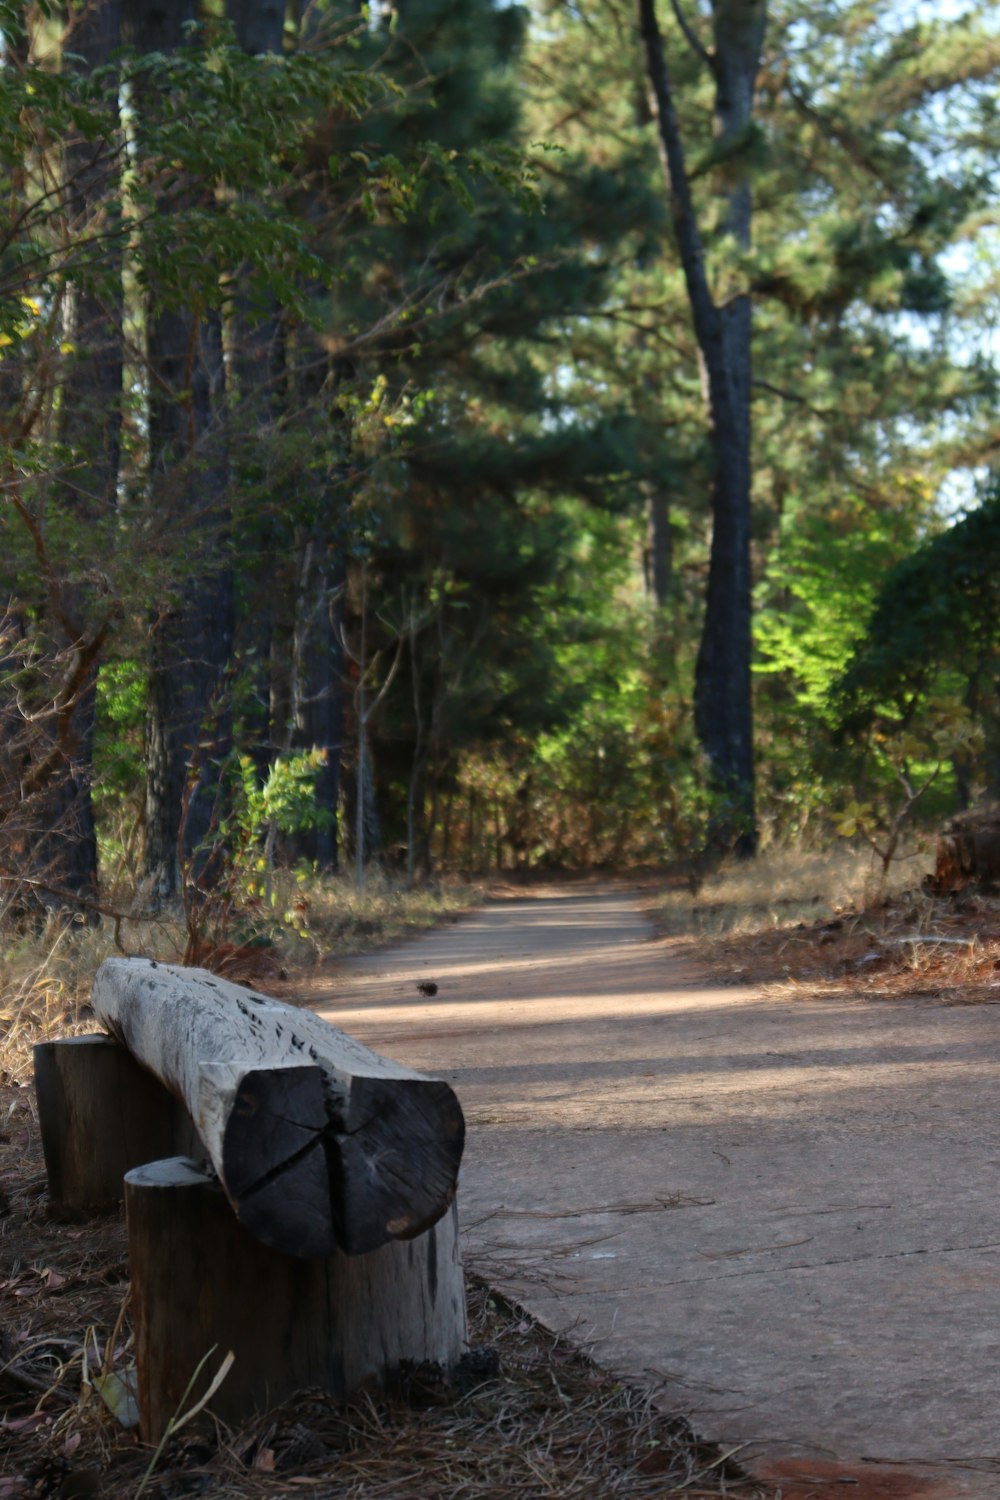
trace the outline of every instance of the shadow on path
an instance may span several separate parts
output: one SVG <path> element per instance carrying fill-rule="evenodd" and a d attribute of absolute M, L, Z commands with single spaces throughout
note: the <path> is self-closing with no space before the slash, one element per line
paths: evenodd
<path fill-rule="evenodd" d="M 389 951 L 342 963 L 310 1001 L 331 1021 L 378 1049 L 452 1081 L 467 1113 L 469 1138 L 460 1191 L 468 1259 L 546 1323 L 588 1346 L 603 1364 L 656 1385 L 665 1404 L 687 1413 L 706 1438 L 743 1448 L 743 1461 L 785 1486 L 785 1495 L 925 1496 L 939 1500 L 1000 1495 L 1000 1142 L 994 1096 L 1000 1053 L 998 1010 L 757 993 L 712 985 L 677 963 L 624 892 L 550 889 L 490 905 L 453 926 Z M 417 993 L 424 978 L 439 985 L 433 1000 Z"/>

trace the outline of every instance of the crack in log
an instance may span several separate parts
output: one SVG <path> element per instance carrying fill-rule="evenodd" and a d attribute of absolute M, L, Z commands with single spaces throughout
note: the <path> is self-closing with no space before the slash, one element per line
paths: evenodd
<path fill-rule="evenodd" d="M 241 1204 L 272 1185 L 277 1180 L 295 1166 L 321 1142 L 325 1132 L 320 1129 L 303 1146 L 266 1171 L 248 1187 L 239 1191 L 238 1200 Z"/>

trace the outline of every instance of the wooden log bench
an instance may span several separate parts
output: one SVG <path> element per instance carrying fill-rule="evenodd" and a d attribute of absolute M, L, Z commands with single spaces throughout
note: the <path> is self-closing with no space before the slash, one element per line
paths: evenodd
<path fill-rule="evenodd" d="M 455 1195 L 464 1137 L 463 1113 L 451 1088 L 379 1056 L 312 1014 L 205 973 L 137 959 L 104 962 L 95 978 L 93 1008 L 109 1035 L 43 1043 L 34 1055 L 40 1120 L 52 1201 L 65 1214 L 105 1208 L 125 1197 L 142 1437 L 157 1442 L 181 1402 L 195 1368 L 215 1348 L 187 1401 L 194 1403 L 229 1350 L 236 1359 L 208 1409 L 233 1423 L 307 1385 L 346 1394 L 404 1361 L 454 1364 L 466 1345 L 466 1318 Z"/>

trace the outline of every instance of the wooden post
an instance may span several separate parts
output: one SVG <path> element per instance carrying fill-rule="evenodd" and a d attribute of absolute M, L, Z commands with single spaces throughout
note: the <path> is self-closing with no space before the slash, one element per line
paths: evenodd
<path fill-rule="evenodd" d="M 451 1087 L 383 1058 L 309 1012 L 235 985 L 202 970 L 172 967 L 147 960 L 109 959 L 99 967 L 92 995 L 95 1014 L 186 1106 L 236 1215 L 258 1238 L 276 1250 L 308 1258 L 330 1256 L 337 1247 L 355 1255 L 422 1233 L 446 1212 L 454 1196 L 464 1140 L 464 1117 Z"/>
<path fill-rule="evenodd" d="M 90 1034 L 36 1044 L 34 1051 L 34 1069 L 41 1135 L 51 1199 L 58 1212 L 77 1215 L 110 1210 L 122 1203 L 124 1174 L 134 1166 L 180 1150 L 197 1152 L 197 1136 L 184 1109 L 164 1085 L 131 1057 L 128 1051 L 106 1034 Z"/>
<path fill-rule="evenodd" d="M 266 1248 L 237 1221 L 218 1182 L 190 1160 L 176 1158 L 141 1166 L 126 1174 L 125 1187 L 142 1438 L 158 1442 L 172 1416 L 179 1415 L 185 1391 L 200 1361 L 213 1350 L 185 1403 L 188 1408 L 200 1397 L 230 1350 L 236 1360 L 208 1409 L 232 1425 L 310 1385 L 345 1396 L 370 1378 L 381 1379 L 402 1360 L 454 1363 L 466 1347 L 467 1328 L 455 1206 L 420 1238 L 389 1244 L 369 1254 L 302 1260 Z"/>

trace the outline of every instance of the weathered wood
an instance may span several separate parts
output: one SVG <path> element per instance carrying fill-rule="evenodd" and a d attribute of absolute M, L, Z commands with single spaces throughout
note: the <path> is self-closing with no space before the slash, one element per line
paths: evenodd
<path fill-rule="evenodd" d="M 92 997 L 96 1015 L 143 1065 L 184 1101 L 237 1216 L 250 1231 L 271 1248 L 303 1257 L 367 1253 L 394 1239 L 420 1235 L 446 1211 L 454 1196 L 464 1140 L 463 1113 L 450 1086 L 384 1059 L 310 1013 L 237 986 L 202 970 L 174 968 L 146 960 L 110 959 L 99 968 Z"/>
<path fill-rule="evenodd" d="M 73 1216 L 109 1210 L 122 1203 L 124 1174 L 137 1165 L 181 1150 L 189 1153 L 197 1151 L 197 1136 L 179 1101 L 153 1075 L 139 1065 L 117 1041 L 100 1033 L 38 1043 L 34 1049 L 34 1072 L 43 1150 L 52 1202 L 57 1211 Z"/>
<path fill-rule="evenodd" d="M 403 1360 L 455 1363 L 466 1345 L 467 1327 L 455 1207 L 419 1238 L 390 1244 L 363 1256 L 301 1260 L 266 1248 L 236 1221 L 216 1180 L 189 1160 L 177 1158 L 137 1168 L 126 1176 L 126 1204 L 142 1437 L 155 1443 L 180 1406 L 191 1377 L 203 1357 L 215 1348 L 185 1404 L 194 1405 L 231 1349 L 236 1362 L 208 1408 L 227 1423 L 237 1423 L 308 1385 L 346 1396 L 368 1379 L 380 1380 Z"/>

